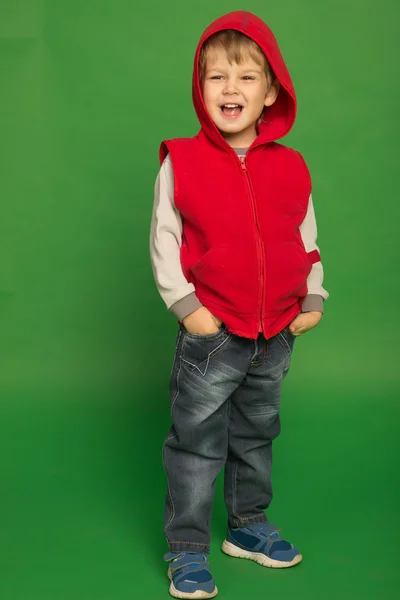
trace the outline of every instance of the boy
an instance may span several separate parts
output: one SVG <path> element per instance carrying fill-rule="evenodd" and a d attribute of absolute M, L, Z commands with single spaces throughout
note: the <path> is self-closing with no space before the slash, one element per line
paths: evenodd
<path fill-rule="evenodd" d="M 168 482 L 165 516 L 165 532 L 170 551 L 164 558 L 169 564 L 170 594 L 177 598 L 213 598 L 218 592 L 209 569 L 210 527 L 215 481 L 221 468 L 225 468 L 225 499 L 228 515 L 228 533 L 221 549 L 230 556 L 250 559 L 269 567 L 291 567 L 303 559 L 296 547 L 281 538 L 276 527 L 268 522 L 264 511 L 271 503 L 272 442 L 280 432 L 279 412 L 282 381 L 288 371 L 295 338 L 319 324 L 328 294 L 322 286 L 323 272 L 316 240 L 316 226 L 311 194 L 311 181 L 305 162 L 299 153 L 276 142 L 295 124 L 296 100 L 293 85 L 273 34 L 262 20 L 245 11 L 236 11 L 219 18 L 206 29 L 196 50 L 193 79 L 193 102 L 202 128 L 196 137 L 163 141 L 160 152 L 161 169 L 157 178 L 150 238 L 151 261 L 158 289 L 169 310 L 178 318 L 179 328 L 170 383 L 172 426 L 163 447 L 163 460 Z"/>

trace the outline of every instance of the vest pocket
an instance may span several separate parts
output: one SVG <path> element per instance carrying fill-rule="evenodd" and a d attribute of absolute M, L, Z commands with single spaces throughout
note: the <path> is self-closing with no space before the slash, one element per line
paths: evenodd
<path fill-rule="evenodd" d="M 251 245 L 255 243 L 253 239 L 245 244 L 241 239 L 234 245 L 216 245 L 206 252 L 199 261 L 190 268 L 194 278 L 194 284 L 203 299 L 209 299 L 213 304 L 238 313 L 251 314 L 258 312 L 260 295 L 259 286 L 260 275 L 258 271 L 257 250 Z"/>

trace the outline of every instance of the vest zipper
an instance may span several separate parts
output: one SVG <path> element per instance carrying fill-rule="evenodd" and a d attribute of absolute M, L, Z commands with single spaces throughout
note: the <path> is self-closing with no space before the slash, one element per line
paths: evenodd
<path fill-rule="evenodd" d="M 259 326 L 259 331 L 263 332 L 263 313 L 264 291 L 264 271 L 265 267 L 264 262 L 264 247 L 261 235 L 258 219 L 253 189 L 246 165 L 245 161 L 246 157 L 244 156 L 239 156 L 241 167 L 246 180 L 252 204 L 253 214 L 256 227 L 258 233 L 257 244 L 259 251 L 260 277 L 261 297 L 260 301 Z"/>

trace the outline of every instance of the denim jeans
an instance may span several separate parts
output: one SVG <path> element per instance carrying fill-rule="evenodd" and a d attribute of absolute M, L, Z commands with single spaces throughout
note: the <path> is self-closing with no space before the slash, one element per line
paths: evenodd
<path fill-rule="evenodd" d="M 280 432 L 279 412 L 282 380 L 288 372 L 295 337 L 286 329 L 267 341 L 261 333 L 256 341 L 231 334 L 223 324 L 217 332 L 210 335 L 189 334 L 183 325 L 179 325 L 170 385 L 172 426 L 163 445 L 163 462 L 167 477 L 167 493 L 165 509 L 165 534 L 170 550 L 204 553 L 210 552 L 210 529 L 216 477 L 224 466 L 224 494 L 229 526 L 242 527 L 267 521 L 265 510 L 270 504 L 272 497 L 271 471 L 272 467 L 272 442 Z"/>

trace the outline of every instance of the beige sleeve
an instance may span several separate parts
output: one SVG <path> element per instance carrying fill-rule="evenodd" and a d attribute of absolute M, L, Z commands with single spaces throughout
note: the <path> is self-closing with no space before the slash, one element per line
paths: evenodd
<path fill-rule="evenodd" d="M 308 290 L 308 294 L 303 302 L 302 309 L 303 312 L 316 311 L 324 312 L 324 301 L 328 299 L 329 295 L 323 286 L 324 272 L 322 262 L 313 263 L 312 268 L 307 280 Z M 303 222 L 300 227 L 300 231 L 305 248 L 308 253 L 316 249 L 319 253 L 319 248 L 317 244 L 317 227 L 313 203 L 311 194 L 310 196 L 307 213 Z"/>
<path fill-rule="evenodd" d="M 150 255 L 154 277 L 159 293 L 168 309 L 172 313 L 180 320 L 201 307 L 202 305 L 196 296 L 193 284 L 188 282 L 183 273 L 180 260 L 180 250 L 182 239 L 182 221 L 181 216 L 174 203 L 174 180 L 171 160 L 168 155 L 162 165 L 158 174 L 155 185 L 154 201 L 150 231 Z"/>

